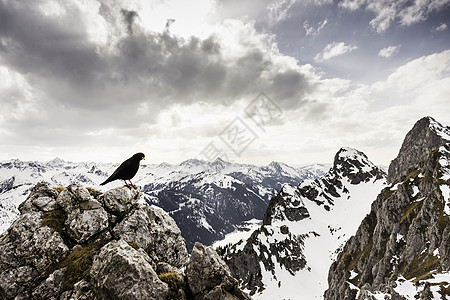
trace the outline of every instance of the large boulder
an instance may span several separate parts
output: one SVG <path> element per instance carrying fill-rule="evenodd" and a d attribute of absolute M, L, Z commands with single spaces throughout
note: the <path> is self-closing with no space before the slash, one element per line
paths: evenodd
<path fill-rule="evenodd" d="M 188 255 L 185 244 L 180 231 L 175 222 L 170 216 L 161 209 L 140 204 L 139 208 L 128 215 L 114 228 L 113 233 L 116 238 L 121 238 L 129 242 L 132 242 L 143 248 L 155 262 L 164 261 L 176 267 L 181 267 L 187 263 Z M 167 249 L 172 249 L 172 251 L 167 251 Z"/>
<path fill-rule="evenodd" d="M 146 258 L 145 252 L 136 250 L 123 240 L 112 241 L 103 247 L 98 255 L 95 257 L 90 274 L 94 286 L 102 296 L 107 297 L 112 294 L 119 299 L 165 299 L 168 293 L 168 285 L 160 280 L 150 264 Z"/>
<path fill-rule="evenodd" d="M 195 298 L 199 300 L 218 300 L 249 299 L 251 298 L 239 289 L 238 281 L 233 277 L 227 265 L 211 247 L 206 247 L 200 243 L 197 242 L 194 246 L 186 271 L 189 285 Z"/>
<path fill-rule="evenodd" d="M 93 198 L 87 189 L 79 185 L 70 185 L 61 192 L 56 201 L 56 205 L 63 209 L 67 216 L 65 223 L 69 236 L 79 243 L 87 241 L 90 238 L 95 234 L 104 230 L 108 227 L 108 215 L 106 211 L 98 201 Z"/>

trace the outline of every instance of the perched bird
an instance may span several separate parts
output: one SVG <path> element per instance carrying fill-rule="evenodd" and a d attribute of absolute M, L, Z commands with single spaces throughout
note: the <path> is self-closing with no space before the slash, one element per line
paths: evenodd
<path fill-rule="evenodd" d="M 120 179 L 124 180 L 125 183 L 128 187 L 128 183 L 125 181 L 128 180 L 131 184 L 133 187 L 131 180 L 136 174 L 138 170 L 141 159 L 145 159 L 145 155 L 142 153 L 136 153 L 130 158 L 124 161 L 113 173 L 107 180 L 100 184 L 100 185 L 104 185 L 110 182 L 115 180 Z"/>

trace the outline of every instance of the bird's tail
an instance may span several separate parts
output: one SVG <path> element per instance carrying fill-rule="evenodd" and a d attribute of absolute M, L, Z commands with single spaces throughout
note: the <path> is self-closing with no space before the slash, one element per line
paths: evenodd
<path fill-rule="evenodd" d="M 102 186 L 110 182 L 109 177 L 108 179 L 104 181 L 104 182 L 100 184 Z"/>

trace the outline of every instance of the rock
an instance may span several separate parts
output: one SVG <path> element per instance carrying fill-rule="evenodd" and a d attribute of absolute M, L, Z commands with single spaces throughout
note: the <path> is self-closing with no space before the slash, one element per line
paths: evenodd
<path fill-rule="evenodd" d="M 19 205 L 19 210 L 21 214 L 28 213 L 34 211 L 48 211 L 53 209 L 56 203 L 56 199 L 59 193 L 56 190 L 49 187 L 44 183 L 39 183 L 31 189 L 30 194 L 24 202 Z"/>
<path fill-rule="evenodd" d="M 71 300 L 87 299 L 91 300 L 126 299 L 192 299 L 192 294 L 188 284 L 188 280 L 195 286 L 199 278 L 187 279 L 182 270 L 188 260 L 187 250 L 179 229 L 172 218 L 159 208 L 136 204 L 142 194 L 139 190 L 126 187 L 116 188 L 101 195 L 80 185 L 70 185 L 59 193 L 45 184 L 38 184 L 32 190 L 26 201 L 21 204 L 21 215 L 6 232 L 0 235 L 0 299 L 48 299 Z M 233 279 L 213 250 L 204 250 L 206 256 L 202 257 L 202 253 L 193 255 L 194 260 L 190 267 L 202 265 L 210 266 L 210 270 L 200 278 L 203 283 L 214 282 L 213 290 L 197 290 L 197 299 L 247 299 L 237 287 L 237 281 Z M 220 274 L 220 282 L 216 280 L 216 274 Z M 154 271 L 155 265 L 159 274 Z"/>
<path fill-rule="evenodd" d="M 123 240 L 113 241 L 102 248 L 100 253 L 94 260 L 90 273 L 93 283 L 99 294 L 105 297 L 112 295 L 119 299 L 165 299 L 168 292 L 168 286 L 159 279 L 152 267 L 144 257 L 142 253 L 133 248 Z"/>
<path fill-rule="evenodd" d="M 303 219 L 308 218 L 310 215 L 301 198 L 296 188 L 288 184 L 284 184 L 277 196 L 273 197 L 270 202 L 263 219 L 263 225 L 271 225 L 273 220 L 280 220 L 299 221 Z"/>
<path fill-rule="evenodd" d="M 17 295 L 29 295 L 31 288 L 35 286 L 37 281 L 43 278 L 48 267 L 59 262 L 66 256 L 69 251 L 68 247 L 59 233 L 48 227 L 42 225 L 41 213 L 37 212 L 22 214 L 6 232 L 0 236 L 0 295 L 4 294 L 6 298 L 13 298 Z"/>
<path fill-rule="evenodd" d="M 188 283 L 194 295 L 195 299 L 215 300 L 234 299 L 250 299 L 250 297 L 239 289 L 237 280 L 232 275 L 227 265 L 211 247 L 206 247 L 199 243 L 196 243 L 193 248 L 189 262 L 187 266 L 186 273 L 188 277 Z"/>
<path fill-rule="evenodd" d="M 87 189 L 80 185 L 70 185 L 62 191 L 58 197 L 56 202 L 58 206 L 62 208 L 68 215 L 65 222 L 68 235 L 79 243 L 85 242 L 94 235 L 104 230 L 108 227 L 108 215 L 106 211 L 99 202 L 92 197 Z"/>
<path fill-rule="evenodd" d="M 33 290 L 32 296 L 36 299 L 57 299 L 56 295 L 58 295 L 62 289 L 64 279 L 65 269 L 58 269 L 47 277 L 38 287 Z"/>
<path fill-rule="evenodd" d="M 98 198 L 108 212 L 117 215 L 123 215 L 129 211 L 138 201 L 142 195 L 141 191 L 137 188 L 131 188 L 126 186 L 120 187 L 110 190 L 106 192 Z"/>
<path fill-rule="evenodd" d="M 92 287 L 87 281 L 83 280 L 80 281 L 74 284 L 74 287 L 72 291 L 67 291 L 62 294 L 60 298 L 60 300 L 87 300 L 96 299 L 99 297 L 96 297 L 94 291 L 93 293 Z"/>
<path fill-rule="evenodd" d="M 430 154 L 443 144 L 450 139 L 450 128 L 443 126 L 431 117 L 424 117 L 415 123 L 412 129 L 407 133 L 397 157 L 390 163 L 387 180 L 389 184 L 393 183 L 394 181 L 402 176 L 407 175 L 411 170 L 418 169 L 424 169 L 423 163 L 427 160 Z"/>
<path fill-rule="evenodd" d="M 181 236 L 181 233 L 174 220 L 159 208 L 140 205 L 133 212 L 125 217 L 122 222 L 116 225 L 113 231 L 114 237 L 123 239 L 128 242 L 132 242 L 143 248 L 155 262 L 164 261 L 174 266 L 179 268 L 186 264 L 188 256 L 184 240 Z M 174 251 L 166 251 L 171 248 Z"/>

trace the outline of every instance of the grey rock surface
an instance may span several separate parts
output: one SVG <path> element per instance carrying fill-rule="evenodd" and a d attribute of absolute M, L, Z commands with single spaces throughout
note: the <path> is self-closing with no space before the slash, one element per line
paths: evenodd
<path fill-rule="evenodd" d="M 155 262 L 164 261 L 176 267 L 182 267 L 187 261 L 188 255 L 184 241 L 181 236 L 181 233 L 174 220 L 166 213 L 161 209 L 144 205 L 140 205 L 138 208 L 124 218 L 123 221 L 116 225 L 113 231 L 114 237 L 119 237 L 127 241 L 136 243 L 146 251 Z M 172 251 L 167 251 L 167 249 L 172 249 Z"/>
<path fill-rule="evenodd" d="M 192 292 L 187 282 L 214 281 L 216 273 L 202 274 L 202 278 L 194 277 L 201 275 L 194 272 L 187 279 L 182 269 L 188 261 L 186 246 L 174 221 L 168 214 L 158 208 L 141 205 L 137 203 L 142 194 L 137 188 L 119 187 L 102 194 L 79 185 L 70 185 L 62 190 L 49 187 L 45 184 L 39 183 L 31 191 L 28 197 L 20 206 L 21 215 L 6 232 L 0 235 L 0 299 L 59 299 L 63 300 L 92 299 L 106 300 L 115 299 L 192 299 Z M 220 289 L 224 289 L 223 295 L 244 295 L 237 287 L 237 282 L 227 271 Z M 209 250 L 204 253 L 204 257 L 194 254 L 195 262 L 191 265 L 208 264 L 212 258 L 216 259 Z M 209 290 L 197 291 L 197 299 L 215 299 Z M 216 288 L 215 295 L 221 295 Z M 202 262 L 202 258 L 209 262 Z"/>
<path fill-rule="evenodd" d="M 186 273 L 188 277 L 188 283 L 196 300 L 216 300 L 249 299 L 251 298 L 239 289 L 238 281 L 233 277 L 227 265 L 211 247 L 206 247 L 199 243 L 196 243 L 193 248 L 189 262 L 187 266 Z"/>
<path fill-rule="evenodd" d="M 144 257 L 145 253 L 138 251 L 130 246 L 127 242 L 120 240 L 118 241 L 112 241 L 103 247 L 98 255 L 94 259 L 90 273 L 94 289 L 99 291 L 100 295 L 106 299 L 110 294 L 119 299 L 165 299 L 168 293 L 168 285 L 160 280 L 150 264 Z"/>
<path fill-rule="evenodd" d="M 414 169 L 424 169 L 425 165 L 424 164 L 432 152 L 436 150 L 449 139 L 444 136 L 450 136 L 450 128 L 443 126 L 434 119 L 430 117 L 424 117 L 415 123 L 412 129 L 407 133 L 397 157 L 390 163 L 387 180 L 389 184 L 407 174 Z"/>

